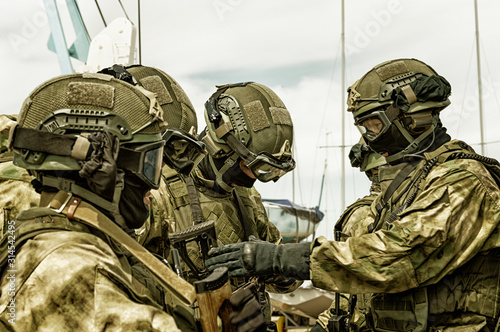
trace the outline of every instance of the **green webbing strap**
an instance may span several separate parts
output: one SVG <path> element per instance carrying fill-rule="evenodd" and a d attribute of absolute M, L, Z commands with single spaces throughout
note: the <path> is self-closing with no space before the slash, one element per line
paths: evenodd
<path fill-rule="evenodd" d="M 204 222 L 205 220 L 203 216 L 201 206 L 196 188 L 193 180 L 190 176 L 186 176 L 188 177 L 185 177 L 185 181 L 188 193 L 189 200 L 190 204 L 189 204 L 191 209 L 193 220 L 194 225 Z"/>
<path fill-rule="evenodd" d="M 243 203 L 236 190 L 235 188 L 233 191 L 233 195 L 238 205 L 238 206 L 242 220 L 241 221 L 244 230 L 245 236 L 245 240 L 248 240 L 250 235 L 253 235 L 257 237 L 257 232 L 253 223 L 248 216 L 246 212 L 246 209 Z"/>
<path fill-rule="evenodd" d="M 380 220 L 381 212 L 385 207 L 389 200 L 393 194 L 399 187 L 409 174 L 415 169 L 419 162 L 418 161 L 414 161 L 406 164 L 405 166 L 397 175 L 393 180 L 375 207 L 377 212 L 377 215 L 374 222 L 368 226 L 368 232 L 372 232 L 376 229 L 378 225 Z"/>
<path fill-rule="evenodd" d="M 189 306 L 193 305 L 196 299 L 196 295 L 194 287 L 186 281 L 179 277 L 170 269 L 136 241 L 128 235 L 125 231 L 99 211 L 89 204 L 75 197 L 70 200 L 69 204 L 63 204 L 69 195 L 65 191 L 60 191 L 51 202 L 49 207 L 56 210 L 60 210 L 71 219 L 77 220 L 102 232 L 114 240 L 119 243 L 144 265 L 153 275 L 158 282 L 176 298 L 182 303 Z"/>

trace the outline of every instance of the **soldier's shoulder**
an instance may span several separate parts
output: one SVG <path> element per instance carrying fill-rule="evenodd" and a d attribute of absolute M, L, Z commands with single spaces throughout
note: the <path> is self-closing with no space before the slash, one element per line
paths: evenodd
<path fill-rule="evenodd" d="M 13 180 L 26 182 L 30 182 L 33 178 L 26 169 L 14 165 L 12 161 L 0 162 L 0 180 Z"/>

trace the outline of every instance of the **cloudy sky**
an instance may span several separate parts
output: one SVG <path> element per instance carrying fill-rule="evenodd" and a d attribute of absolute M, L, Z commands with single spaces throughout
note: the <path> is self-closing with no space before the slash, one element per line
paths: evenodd
<path fill-rule="evenodd" d="M 310 207 L 317 205 L 319 201 L 322 176 L 326 165 L 326 180 L 321 205 L 327 216 L 317 232 L 330 238 L 333 224 L 343 210 L 341 186 L 341 157 L 359 138 L 350 114 L 345 113 L 345 149 L 342 149 L 342 114 L 345 110 L 345 93 L 342 89 L 341 46 L 341 0 L 302 1 L 298 0 L 194 0 L 190 1 L 150 0 L 141 2 L 141 54 L 142 64 L 161 68 L 175 78 L 182 86 L 197 109 L 199 128 L 204 128 L 203 104 L 215 90 L 215 85 L 245 81 L 255 81 L 271 87 L 282 99 L 291 113 L 295 126 L 295 157 L 298 168 L 275 183 L 256 185 L 264 198 L 285 198 Z M 474 0 L 411 1 L 407 0 L 356 0 L 345 3 L 345 89 L 378 63 L 395 58 L 412 57 L 425 61 L 452 84 L 452 104 L 442 114 L 444 124 L 453 138 L 460 138 L 471 144 L 480 152 L 480 136 Z M 3 64 L 0 94 L 1 113 L 14 114 L 18 112 L 25 97 L 40 83 L 61 73 L 56 55 L 46 48 L 50 30 L 42 1 L 18 0 L 0 2 L 0 58 Z M 498 126 L 500 115 L 500 69 L 499 22 L 500 2 L 493 0 L 478 0 L 480 62 L 482 77 L 485 155 L 500 159 L 500 131 Z M 351 169 L 345 158 L 345 205 L 368 193 L 369 184 L 365 176 L 356 169 Z M 91 38 L 105 27 L 93 0 L 80 0 L 79 5 Z M 124 15 L 119 2 L 99 1 L 106 23 Z M 137 0 L 121 0 L 129 17 L 138 26 Z M 62 16 L 66 15 L 64 1 L 58 0 Z M 72 32 L 67 32 L 68 45 L 72 43 Z M 74 60 L 75 69 L 83 64 Z"/>

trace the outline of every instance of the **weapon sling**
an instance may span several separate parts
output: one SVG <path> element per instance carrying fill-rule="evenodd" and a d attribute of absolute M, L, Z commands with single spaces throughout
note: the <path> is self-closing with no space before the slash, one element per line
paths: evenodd
<path fill-rule="evenodd" d="M 101 231 L 108 236 L 119 243 L 143 264 L 147 267 L 163 288 L 168 290 L 183 304 L 190 306 L 195 302 L 196 296 L 194 287 L 186 281 L 180 278 L 170 269 L 144 248 L 121 228 L 108 218 L 94 208 L 89 204 L 77 197 L 72 197 L 72 195 L 61 190 L 52 200 L 49 207 L 55 210 L 59 210 L 69 218 L 74 219 Z"/>

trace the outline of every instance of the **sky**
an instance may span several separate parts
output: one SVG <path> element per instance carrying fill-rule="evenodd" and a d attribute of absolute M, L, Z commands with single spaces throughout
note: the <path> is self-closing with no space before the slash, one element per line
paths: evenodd
<path fill-rule="evenodd" d="M 365 175 L 350 167 L 347 155 L 351 146 L 359 141 L 359 134 L 353 125 L 352 115 L 346 112 L 345 90 L 374 66 L 388 60 L 400 58 L 416 58 L 427 63 L 448 80 L 452 86 L 451 105 L 440 114 L 444 124 L 452 138 L 463 139 L 481 153 L 481 142 L 474 0 L 413 1 L 405 0 L 367 0 L 345 1 L 344 15 L 345 29 L 345 76 L 342 85 L 342 4 L 340 0 L 275 0 L 271 1 L 253 0 L 150 0 L 141 2 L 139 25 L 137 0 L 121 0 L 127 15 L 140 30 L 141 64 L 160 68 L 176 79 L 188 95 L 197 111 L 199 129 L 204 128 L 203 105 L 218 85 L 246 81 L 254 81 L 268 86 L 281 97 L 291 114 L 294 125 L 294 156 L 298 167 L 277 182 L 255 184 L 263 198 L 288 199 L 307 207 L 319 205 L 323 174 L 324 182 L 320 208 L 327 214 L 316 233 L 333 239 L 332 227 L 346 206 L 368 193 L 369 183 Z M 56 54 L 46 48 L 50 30 L 43 1 L 18 0 L 0 2 L 0 59 L 3 65 L 0 83 L 0 114 L 17 114 L 24 100 L 37 85 L 61 73 Z M 479 53 L 481 72 L 484 150 L 487 156 L 500 159 L 500 132 L 497 128 L 500 116 L 500 63 L 499 22 L 500 2 L 493 0 L 478 0 Z M 80 0 L 78 4 L 92 38 L 105 27 L 94 0 Z M 98 1 L 106 23 L 125 16 L 119 1 Z M 64 0 L 57 0 L 62 17 L 67 16 Z M 344 164 L 345 193 L 341 191 L 342 160 Z M 70 30 L 65 36 L 70 45 L 73 37 Z M 75 69 L 82 66 L 81 62 L 73 61 Z"/>

